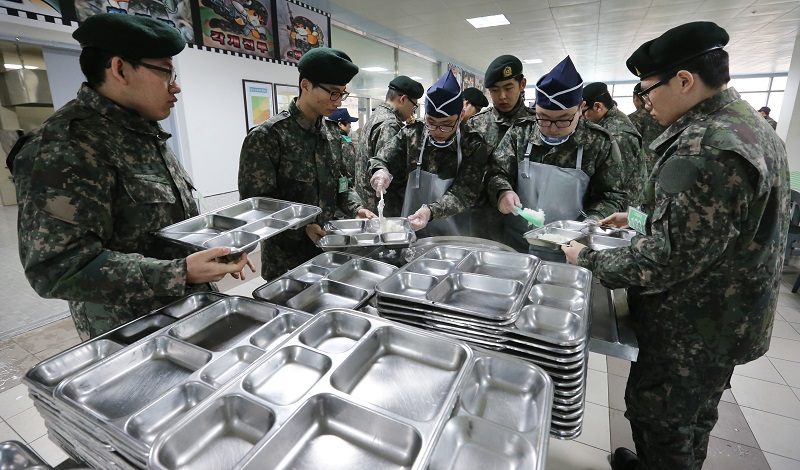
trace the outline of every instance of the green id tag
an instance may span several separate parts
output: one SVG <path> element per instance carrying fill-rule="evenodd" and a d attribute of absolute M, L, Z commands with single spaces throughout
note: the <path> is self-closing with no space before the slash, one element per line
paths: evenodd
<path fill-rule="evenodd" d="M 628 224 L 637 232 L 646 235 L 646 230 L 647 214 L 633 207 L 629 207 L 628 216 Z"/>
<path fill-rule="evenodd" d="M 347 191 L 348 189 L 348 181 L 346 177 L 342 177 L 340 178 L 339 179 L 339 188 L 338 193 L 343 193 Z"/>

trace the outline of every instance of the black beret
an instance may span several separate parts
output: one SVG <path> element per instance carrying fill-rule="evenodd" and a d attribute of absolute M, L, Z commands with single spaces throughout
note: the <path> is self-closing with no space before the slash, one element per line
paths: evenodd
<path fill-rule="evenodd" d="M 522 62 L 517 57 L 510 55 L 502 55 L 491 62 L 485 73 L 484 84 L 486 88 L 493 86 L 496 82 L 510 79 L 522 74 Z"/>
<path fill-rule="evenodd" d="M 642 87 L 641 82 L 637 82 L 634 87 L 633 92 L 635 95 L 641 92 L 642 91 Z"/>
<path fill-rule="evenodd" d="M 595 82 L 588 85 L 584 86 L 582 95 L 583 99 L 587 104 L 591 106 L 595 102 L 602 96 L 609 93 L 608 88 L 606 84 L 602 82 Z"/>
<path fill-rule="evenodd" d="M 725 46 L 729 40 L 729 35 L 725 30 L 712 22 L 692 22 L 678 26 L 667 31 L 657 38 L 641 45 L 626 61 L 627 68 L 635 75 L 641 79 L 660 73 L 666 72 L 684 62 Z"/>
<path fill-rule="evenodd" d="M 462 91 L 463 99 L 468 100 L 469 102 L 477 107 L 485 107 L 489 105 L 488 100 L 484 94 L 478 89 L 473 87 L 469 87 Z"/>
<path fill-rule="evenodd" d="M 158 58 L 171 57 L 178 54 L 184 49 L 186 42 L 178 30 L 162 21 L 145 16 L 110 13 L 100 13 L 87 18 L 71 35 L 85 48 L 90 47 L 101 49 L 128 58 Z"/>
<path fill-rule="evenodd" d="M 314 83 L 318 84 L 322 83 L 340 86 L 346 86 L 359 71 L 358 66 L 354 64 L 348 55 L 342 51 L 331 48 L 322 47 L 315 48 L 304 54 L 298 62 L 298 68 L 301 77 L 305 78 Z"/>
<path fill-rule="evenodd" d="M 769 114 L 771 112 L 771 108 L 764 106 L 759 109 L 758 112 L 764 112 L 767 114 Z"/>
<path fill-rule="evenodd" d="M 404 75 L 400 75 L 392 80 L 389 84 L 389 89 L 395 90 L 414 99 L 420 99 L 424 93 L 424 88 L 422 84 Z"/>

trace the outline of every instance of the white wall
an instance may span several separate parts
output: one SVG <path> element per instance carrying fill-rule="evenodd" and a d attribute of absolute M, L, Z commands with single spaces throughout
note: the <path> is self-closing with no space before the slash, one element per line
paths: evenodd
<path fill-rule="evenodd" d="M 786 89 L 782 103 L 782 108 L 781 119 L 778 123 L 776 131 L 786 144 L 789 167 L 790 171 L 800 171 L 800 58 L 800 35 L 795 40 L 794 48 L 787 80 Z"/>
<path fill-rule="evenodd" d="M 178 71 L 178 82 L 182 90 L 175 110 L 178 129 L 173 129 L 174 134 L 179 140 L 184 165 L 189 172 L 197 189 L 205 196 L 237 191 L 238 164 L 241 146 L 246 134 L 245 112 L 242 79 L 296 85 L 299 75 L 296 67 L 188 48 L 172 60 Z"/>
<path fill-rule="evenodd" d="M 71 100 L 75 98 L 80 87 L 85 79 L 80 69 L 79 60 L 80 50 L 71 50 L 49 47 L 43 47 L 42 50 L 46 67 L 54 109 L 58 109 Z"/>

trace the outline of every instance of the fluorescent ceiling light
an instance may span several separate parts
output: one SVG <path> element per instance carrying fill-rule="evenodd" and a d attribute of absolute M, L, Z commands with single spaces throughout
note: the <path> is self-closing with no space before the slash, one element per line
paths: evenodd
<path fill-rule="evenodd" d="M 521 61 L 525 64 L 538 64 L 543 62 L 543 60 L 541 59 L 525 59 Z"/>
<path fill-rule="evenodd" d="M 11 64 L 7 63 L 3 66 L 7 69 L 11 70 L 15 70 L 22 69 L 22 65 L 18 64 Z M 38 66 L 31 66 L 27 65 L 23 68 L 30 70 L 33 70 L 38 69 Z"/>
<path fill-rule="evenodd" d="M 424 77 L 414 76 L 410 76 L 412 77 L 408 77 L 414 80 L 422 80 L 423 78 Z"/>
<path fill-rule="evenodd" d="M 509 20 L 502 14 L 497 15 L 489 16 L 473 18 L 469 18 L 466 20 L 476 28 L 482 28 L 510 24 Z"/>
<path fill-rule="evenodd" d="M 363 70 L 367 72 L 385 72 L 389 70 L 387 69 L 382 67 L 378 67 L 377 66 L 373 67 L 362 67 L 362 71 Z"/>

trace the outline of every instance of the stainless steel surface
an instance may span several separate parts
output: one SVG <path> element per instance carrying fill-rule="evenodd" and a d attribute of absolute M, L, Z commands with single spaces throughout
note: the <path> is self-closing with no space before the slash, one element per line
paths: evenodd
<path fill-rule="evenodd" d="M 535 305 L 541 305 L 569 311 L 578 311 L 583 310 L 586 304 L 586 299 L 584 294 L 580 290 L 556 285 L 540 284 L 533 286 L 529 295 L 530 302 Z"/>
<path fill-rule="evenodd" d="M 329 308 L 355 308 L 365 301 L 370 294 L 367 290 L 328 280 L 324 280 L 310 286 L 301 293 L 291 299 L 287 302 L 287 306 L 314 314 Z"/>
<path fill-rule="evenodd" d="M 435 246 L 450 245 L 478 248 L 515 253 L 518 252 L 510 247 L 501 243 L 492 240 L 474 237 L 454 236 L 438 236 L 434 237 L 429 237 L 418 239 L 409 249 L 407 261 L 410 261 Z"/>
<path fill-rule="evenodd" d="M 489 317 L 506 318 L 514 313 L 514 309 L 518 304 L 518 300 L 525 286 L 520 282 L 464 273 L 451 274 L 429 292 L 428 297 L 433 302 L 445 304 L 449 307 L 459 308 L 467 310 L 474 310 L 484 316 Z"/>
<path fill-rule="evenodd" d="M 547 224 L 547 226 L 555 228 L 573 231 L 580 231 L 590 226 L 588 223 L 579 221 L 562 220 Z"/>
<path fill-rule="evenodd" d="M 488 421 L 466 416 L 458 416 L 449 420 L 443 431 L 430 462 L 429 470 L 481 470 L 501 468 L 511 470 L 524 470 L 536 468 L 536 462 L 545 458 L 535 452 L 533 445 L 516 432 Z"/>
<path fill-rule="evenodd" d="M 583 244 L 594 250 L 603 250 L 622 247 L 630 246 L 630 240 L 628 239 L 597 235 L 585 235 L 575 241 Z"/>
<path fill-rule="evenodd" d="M 380 224 L 373 224 L 365 219 L 351 219 L 330 221 L 323 226 L 327 234 L 318 241 L 317 245 L 325 251 L 336 250 L 346 250 L 350 248 L 359 247 L 385 246 L 399 248 L 406 247 L 416 241 L 416 235 L 407 218 L 401 217 L 390 217 L 385 220 L 399 227 L 400 231 L 385 232 L 381 230 Z"/>
<path fill-rule="evenodd" d="M 251 371 L 243 381 L 242 388 L 251 394 L 278 405 L 291 405 L 307 394 L 330 369 L 332 362 L 329 357 L 299 346 L 291 346 L 282 349 L 274 354 L 267 360 Z"/>
<path fill-rule="evenodd" d="M 513 254 L 488 251 L 478 251 L 472 253 L 459 264 L 457 268 L 460 271 L 500 278 L 518 280 L 523 280 L 529 277 L 533 271 L 537 266 L 537 262 L 536 258 L 520 256 Z"/>
<path fill-rule="evenodd" d="M 51 359 L 41 362 L 28 372 L 27 377 L 51 390 L 55 388 L 62 380 L 92 365 L 122 349 L 123 345 L 110 340 L 99 340 L 92 342 L 85 343 L 62 354 L 57 355 Z"/>
<path fill-rule="evenodd" d="M 580 289 L 585 289 L 591 281 L 591 274 L 584 269 L 579 267 L 561 263 L 557 264 L 543 264 L 537 274 L 536 278 L 538 283 L 551 284 Z"/>
<path fill-rule="evenodd" d="M 178 319 L 180 319 L 201 309 L 217 301 L 229 296 L 218 292 L 201 292 L 199 293 L 191 294 L 164 307 L 158 309 L 158 313 Z"/>
<path fill-rule="evenodd" d="M 226 258 L 233 259 L 238 253 L 248 253 L 253 251 L 262 238 L 259 234 L 242 231 L 232 231 L 213 238 L 203 243 L 204 248 L 227 247 L 231 247 L 230 255 L 226 255 Z"/>
<path fill-rule="evenodd" d="M 550 248 L 558 248 L 559 245 L 566 244 L 568 245 L 570 241 L 585 236 L 582 232 L 559 228 L 554 225 L 548 224 L 543 227 L 532 230 L 523 234 L 523 236 L 530 244 Z M 564 237 L 564 243 L 559 243 L 553 242 L 539 238 L 544 235 L 554 235 Z"/>
<path fill-rule="evenodd" d="M 372 291 L 378 283 L 395 272 L 395 268 L 387 264 L 365 259 L 356 259 L 342 267 L 337 269 L 328 276 L 329 280 L 339 282 Z"/>
<path fill-rule="evenodd" d="M 152 444 L 158 434 L 169 424 L 186 413 L 195 406 L 210 396 L 213 391 L 212 387 L 196 382 L 189 382 L 178 386 L 133 416 L 126 424 L 126 431 L 135 438 L 148 444 Z"/>
<path fill-rule="evenodd" d="M 52 467 L 48 466 L 34 451 L 21 442 L 15 441 L 5 441 L 0 443 L 0 469 L 5 470 L 39 470 L 52 469 Z"/>
<path fill-rule="evenodd" d="M 126 345 L 132 344 L 150 335 L 175 322 L 175 318 L 159 313 L 152 313 L 152 314 L 142 317 L 127 324 L 111 332 L 107 337 L 110 340 Z"/>
<path fill-rule="evenodd" d="M 264 350 L 250 346 L 240 346 L 231 350 L 204 369 L 200 376 L 201 381 L 209 384 L 215 388 L 225 384 L 242 372 L 259 357 L 264 354 Z"/>
<path fill-rule="evenodd" d="M 635 362 L 638 356 L 638 342 L 635 335 L 627 303 L 627 295 L 624 289 L 610 290 L 601 285 L 598 280 L 593 287 L 593 305 L 589 347 L 590 351 Z"/>
<path fill-rule="evenodd" d="M 275 348 L 288 338 L 297 329 L 308 320 L 308 316 L 297 313 L 284 314 L 269 323 L 250 338 L 250 343 L 259 348 L 268 351 Z"/>

